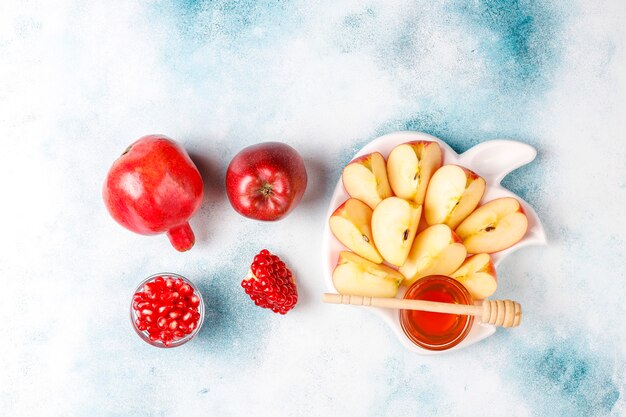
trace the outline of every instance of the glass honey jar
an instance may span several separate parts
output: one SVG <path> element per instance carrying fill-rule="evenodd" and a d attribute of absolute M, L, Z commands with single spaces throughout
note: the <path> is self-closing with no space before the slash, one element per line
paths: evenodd
<path fill-rule="evenodd" d="M 400 321 L 402 329 L 410 340 L 417 345 L 425 349 L 439 351 L 449 349 L 459 344 L 468 334 L 472 326 L 474 318 L 473 316 L 410 310 L 400 310 Z M 404 299 L 410 299 L 472 305 L 473 301 L 469 293 L 462 284 L 450 277 L 439 275 L 434 275 L 420 278 L 405 292 Z"/>

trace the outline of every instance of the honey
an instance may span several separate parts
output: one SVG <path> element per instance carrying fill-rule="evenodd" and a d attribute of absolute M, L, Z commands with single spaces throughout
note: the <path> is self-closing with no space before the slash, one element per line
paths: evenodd
<path fill-rule="evenodd" d="M 430 350 L 445 350 L 457 345 L 468 335 L 473 323 L 473 316 L 406 310 L 400 310 L 400 320 L 402 328 L 409 339 L 422 348 Z M 405 293 L 404 299 L 411 299 L 432 301 L 461 304 L 472 304 L 471 296 L 461 283 L 451 278 L 439 275 L 434 275 L 418 279 Z"/>

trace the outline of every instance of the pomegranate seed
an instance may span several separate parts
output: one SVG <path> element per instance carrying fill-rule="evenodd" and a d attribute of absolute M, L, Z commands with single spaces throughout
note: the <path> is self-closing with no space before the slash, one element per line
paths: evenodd
<path fill-rule="evenodd" d="M 159 317 L 157 321 L 157 324 L 159 328 L 164 329 L 167 327 L 168 327 L 168 322 L 167 318 L 163 317 Z"/>
<path fill-rule="evenodd" d="M 144 332 L 151 341 L 159 341 L 168 347 L 175 340 L 183 338 L 198 328 L 200 316 L 198 308 L 201 301 L 199 295 L 195 293 L 192 287 L 181 279 L 177 278 L 160 276 L 144 285 L 138 292 L 134 294 L 132 306 L 136 316 L 135 325 L 138 330 Z"/>
<path fill-rule="evenodd" d="M 192 295 L 189 299 L 189 304 L 194 307 L 200 306 L 199 305 L 200 300 L 198 296 L 194 295 Z"/>
<path fill-rule="evenodd" d="M 183 284 L 179 289 L 179 292 L 183 295 L 187 295 L 193 292 L 192 288 L 187 284 Z"/>
<path fill-rule="evenodd" d="M 167 290 L 163 292 L 158 296 L 160 303 L 167 302 L 172 298 L 172 292 L 168 290 Z"/>

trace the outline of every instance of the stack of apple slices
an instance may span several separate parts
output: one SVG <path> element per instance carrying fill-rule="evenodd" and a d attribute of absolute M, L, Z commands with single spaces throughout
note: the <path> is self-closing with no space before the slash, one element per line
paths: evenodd
<path fill-rule="evenodd" d="M 493 295 L 497 287 L 497 276 L 490 254 L 506 249 L 521 240 L 526 233 L 528 222 L 520 203 L 514 198 L 501 198 L 490 201 L 478 207 L 485 191 L 486 184 L 483 178 L 470 170 L 457 165 L 443 165 L 442 150 L 437 142 L 415 141 L 396 146 L 389 154 L 386 162 L 384 155 L 377 152 L 359 157 L 348 164 L 341 175 L 344 188 L 351 197 L 335 210 L 329 220 L 330 228 L 335 237 L 351 251 L 341 251 L 333 276 L 333 283 L 339 293 L 364 296 L 395 297 L 401 284 L 409 286 L 421 277 L 432 275 L 444 275 L 452 277 L 462 283 L 476 301 Z"/>

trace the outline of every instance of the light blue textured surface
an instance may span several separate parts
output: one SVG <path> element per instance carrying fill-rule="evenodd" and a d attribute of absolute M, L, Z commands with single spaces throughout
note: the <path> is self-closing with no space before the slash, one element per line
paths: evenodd
<path fill-rule="evenodd" d="M 0 155 L 2 202 L 0 358 L 0 416 L 347 416 L 463 415 L 478 416 L 622 416 L 626 414 L 626 263 L 626 140 L 626 3 L 620 0 L 563 2 L 498 0 L 294 2 L 275 1 L 35 2 L 4 0 L 0 5 Z M 362 145 L 381 134 L 404 129 L 419 130 L 442 137 L 459 153 L 484 140 L 507 136 L 536 146 L 538 160 L 508 176 L 503 184 L 532 204 L 545 223 L 550 246 L 520 250 L 501 264 L 498 297 L 520 300 L 526 309 L 522 328 L 498 333 L 475 346 L 452 354 L 425 358 L 406 352 L 384 324 L 365 310 L 321 305 L 320 239 L 327 202 L 342 167 Z M 128 144 L 143 134 L 163 132 L 185 144 L 206 178 L 206 196 L 201 212 L 191 221 L 199 242 L 189 253 L 176 254 L 164 237 L 148 238 L 131 234 L 114 223 L 101 203 L 100 188 L 109 166 Z M 239 217 L 229 206 L 222 186 L 227 162 L 241 147 L 264 140 L 282 140 L 296 147 L 306 159 L 310 182 L 301 206 L 280 223 L 258 223 Z M 209 313 L 198 339 L 173 351 L 150 348 L 133 333 L 127 315 L 132 289 L 144 277 L 166 269 L 192 278 L 203 291 Z M 264 246 L 281 255 L 296 273 L 301 297 L 297 308 L 284 317 L 254 307 L 238 285 L 254 254 Z"/>

